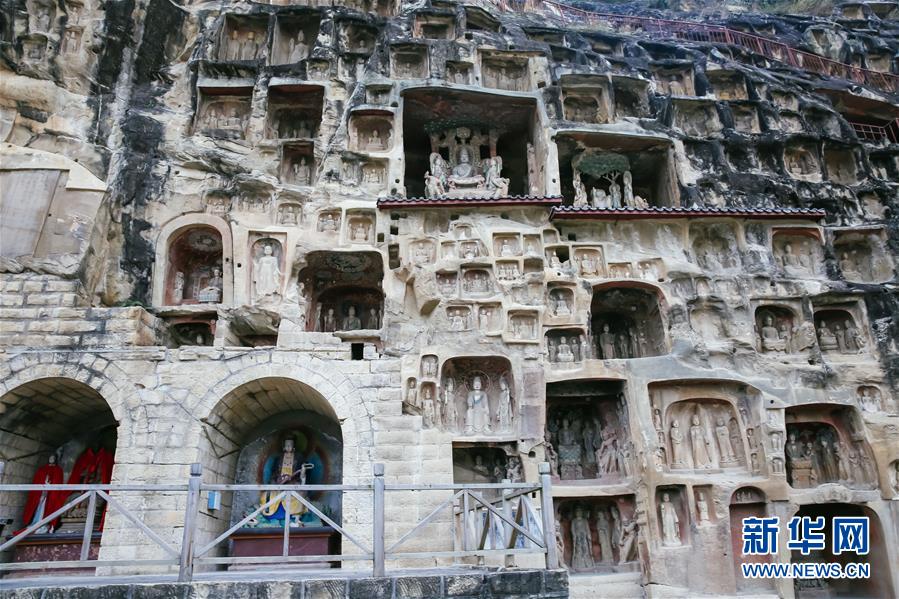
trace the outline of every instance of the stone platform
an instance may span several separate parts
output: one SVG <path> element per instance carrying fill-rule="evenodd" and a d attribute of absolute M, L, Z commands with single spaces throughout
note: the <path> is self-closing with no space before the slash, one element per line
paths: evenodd
<path fill-rule="evenodd" d="M 193 583 L 179 583 L 160 577 L 139 576 L 98 579 L 73 577 L 8 581 L 0 580 L 0 599 L 84 599 L 98 597 L 105 599 L 396 599 L 410 598 L 431 599 L 510 599 L 569 598 L 568 573 L 563 570 L 496 570 L 457 568 L 444 568 L 394 572 L 385 577 L 374 578 L 345 572 L 288 573 L 281 571 L 197 574 Z"/>

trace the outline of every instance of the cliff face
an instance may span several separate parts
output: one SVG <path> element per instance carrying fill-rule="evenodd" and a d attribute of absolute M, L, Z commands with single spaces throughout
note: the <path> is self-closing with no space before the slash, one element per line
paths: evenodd
<path fill-rule="evenodd" d="M 537 461 L 552 460 L 562 491 L 557 509 L 567 544 L 578 509 L 586 510 L 593 530 L 612 507 L 641 526 L 640 551 L 613 557 L 624 569 L 641 568 L 650 583 L 710 592 L 744 590 L 730 563 L 736 513 L 818 514 L 812 504 L 840 502 L 877 513 L 888 539 L 897 516 L 885 507 L 896 494 L 899 311 L 895 262 L 899 249 L 899 31 L 894 3 L 842 4 L 827 18 L 720 10 L 706 3 L 682 3 L 670 11 L 639 3 L 575 5 L 616 14 L 597 15 L 550 3 L 361 0 L 344 4 L 174 3 L 165 0 L 3 1 L 0 130 L 7 158 L 4 212 L 22 243 L 4 245 L 2 267 L 13 288 L 36 273 L 67 280 L 74 306 L 144 305 L 151 313 L 122 345 L 241 347 L 252 352 L 305 352 L 350 344 L 353 356 L 397 361 L 386 402 L 455 459 L 440 472 L 479 473 L 476 454 L 533 479 Z M 786 446 L 791 432 L 824 456 L 841 442 L 856 461 L 858 474 L 816 471 Z M 599 573 L 611 561 L 598 544 L 578 568 Z M 16 319 L 11 347 L 41 343 Z M 670 500 L 681 518 L 676 540 L 664 524 Z M 707 443 L 712 453 L 696 455 L 676 429 Z M 889 589 L 896 581 L 886 575 L 865 591 Z M 66 336 L 68 348 L 102 342 Z M 483 396 L 487 414 L 471 407 Z"/>

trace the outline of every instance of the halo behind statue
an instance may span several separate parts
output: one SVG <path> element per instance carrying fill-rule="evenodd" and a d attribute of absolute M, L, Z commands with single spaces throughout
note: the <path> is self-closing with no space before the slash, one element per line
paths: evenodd
<path fill-rule="evenodd" d="M 619 173 L 630 170 L 629 159 L 624 155 L 610 152 L 588 149 L 579 154 L 572 162 L 572 165 L 576 171 L 597 178 L 610 173 Z"/>
<path fill-rule="evenodd" d="M 491 380 L 487 373 L 478 370 L 468 371 L 465 377 L 465 386 L 469 391 L 473 389 L 473 381 L 476 377 L 481 379 L 481 391 L 485 392 L 485 393 L 489 391 L 491 384 Z"/>

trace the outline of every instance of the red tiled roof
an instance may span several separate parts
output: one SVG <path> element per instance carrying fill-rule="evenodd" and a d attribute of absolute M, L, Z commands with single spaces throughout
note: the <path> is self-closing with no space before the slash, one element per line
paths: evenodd
<path fill-rule="evenodd" d="M 498 198 L 383 198 L 378 200 L 377 205 L 379 209 L 399 208 L 437 208 L 478 206 L 482 207 L 505 206 L 540 206 L 555 207 L 561 205 L 563 198 L 559 196 L 552 197 L 532 196 L 509 196 Z"/>
<path fill-rule="evenodd" d="M 825 210 L 819 209 L 791 208 L 758 208 L 752 209 L 708 207 L 652 207 L 643 209 L 631 208 L 603 208 L 560 206 L 552 209 L 551 219 L 618 220 L 672 218 L 719 217 L 725 216 L 752 219 L 803 219 L 818 220 L 826 216 Z"/>

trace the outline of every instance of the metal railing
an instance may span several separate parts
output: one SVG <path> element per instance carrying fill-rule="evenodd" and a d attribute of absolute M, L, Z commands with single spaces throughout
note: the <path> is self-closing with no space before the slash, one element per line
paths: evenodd
<path fill-rule="evenodd" d="M 899 143 L 899 119 L 896 119 L 884 125 L 875 125 L 863 123 L 849 122 L 858 137 L 867 141 L 878 142 Z"/>
<path fill-rule="evenodd" d="M 643 32 L 669 35 L 678 39 L 701 42 L 720 43 L 739 46 L 752 52 L 803 70 L 850 81 L 891 93 L 899 93 L 899 75 L 866 69 L 843 63 L 809 52 L 797 49 L 782 42 L 722 26 L 696 22 L 614 14 L 589 11 L 551 0 L 528 0 L 521 2 L 510 0 L 488 0 L 501 10 L 510 12 L 543 11 L 576 26 L 603 24 L 615 28 L 622 28 L 635 33 Z"/>
<path fill-rule="evenodd" d="M 32 572 L 111 567 L 124 567 L 136 571 L 151 566 L 177 569 L 177 581 L 190 582 L 197 567 L 253 566 L 370 561 L 373 576 L 384 576 L 388 560 L 441 559 L 484 558 L 488 556 L 543 555 L 545 566 L 550 569 L 558 568 L 559 558 L 556 552 L 551 482 L 548 464 L 540 464 L 540 481 L 535 483 L 455 484 L 385 484 L 383 464 L 374 464 L 372 483 L 353 485 L 249 485 L 203 484 L 201 465 L 193 463 L 188 483 L 179 485 L 104 485 L 0 484 L 0 493 L 41 492 L 68 492 L 77 495 L 57 509 L 13 534 L 0 545 L 0 553 L 8 551 L 73 508 L 87 501 L 87 517 L 83 526 L 79 559 L 62 561 L 25 561 L 0 564 L 0 572 Z M 291 518 L 283 518 L 280 555 L 248 556 L 218 556 L 213 553 L 262 512 L 286 501 L 300 504 L 353 546 L 350 553 L 314 555 L 291 555 L 291 534 L 302 531 L 302 527 L 291 526 Z M 89 559 L 99 501 L 106 502 L 107 515 L 117 514 L 125 525 L 146 536 L 164 557 L 127 559 Z M 200 541 L 201 498 L 202 494 L 254 492 L 270 492 L 268 499 L 210 541 Z M 371 541 L 360 539 L 317 507 L 304 494 L 324 492 L 361 493 L 371 496 Z M 448 492 L 447 498 L 388 547 L 385 541 L 385 515 L 386 497 L 401 493 Z M 161 494 L 186 496 L 183 533 L 179 545 L 163 537 L 176 538 L 175 529 L 154 530 L 144 522 L 141 510 L 130 508 L 126 497 L 133 493 L 143 498 L 142 505 L 148 505 L 146 499 Z M 454 542 L 452 551 L 400 549 L 433 524 L 444 526 Z M 540 493 L 540 511 L 530 505 L 528 496 Z"/>

